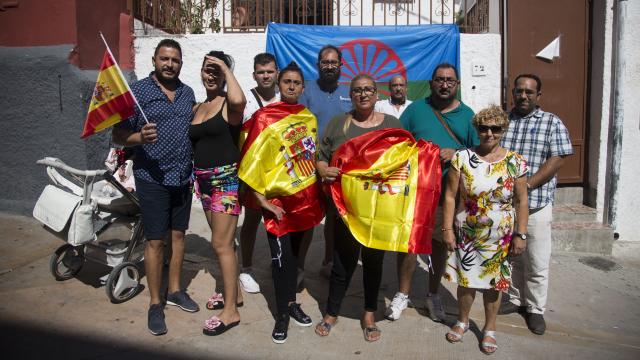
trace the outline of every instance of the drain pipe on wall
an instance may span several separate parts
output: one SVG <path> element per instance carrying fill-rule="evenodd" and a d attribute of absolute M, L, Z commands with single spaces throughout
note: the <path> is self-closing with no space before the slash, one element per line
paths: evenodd
<path fill-rule="evenodd" d="M 619 198 L 619 183 L 621 162 L 623 126 L 624 120 L 624 84 L 626 63 L 624 53 L 624 31 L 627 8 L 627 0 L 616 0 L 615 5 L 616 13 L 615 44 L 614 95 L 613 121 L 610 127 L 611 135 L 611 143 L 612 148 L 610 162 L 610 175 L 611 182 L 610 184 L 607 223 L 614 229 L 616 240 L 619 234 L 615 231 L 617 227 L 617 218 Z"/>

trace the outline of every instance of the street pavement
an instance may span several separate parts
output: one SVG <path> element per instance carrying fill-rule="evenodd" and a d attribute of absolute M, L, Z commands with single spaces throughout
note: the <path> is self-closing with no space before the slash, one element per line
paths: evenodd
<path fill-rule="evenodd" d="M 383 280 L 379 298 L 378 325 L 382 332 L 381 341 L 365 343 L 359 321 L 363 305 L 362 268 L 357 269 L 343 305 L 341 317 L 329 336 L 323 339 L 315 334 L 312 327 L 298 327 L 292 321 L 287 342 L 281 345 L 274 344 L 269 336 L 273 327 L 274 293 L 270 273 L 270 258 L 264 230 L 259 229 L 254 258 L 254 271 L 262 290 L 260 294 L 244 294 L 244 306 L 240 308 L 242 320 L 239 326 L 218 337 L 209 337 L 202 334 L 203 321 L 215 313 L 205 309 L 206 300 L 221 280 L 218 264 L 210 245 L 210 231 L 200 208 L 194 204 L 190 229 L 187 234 L 187 246 L 182 283 L 201 308 L 199 313 L 187 313 L 169 305 L 165 310 L 169 333 L 158 337 L 150 335 L 146 326 L 149 295 L 146 289 L 126 303 L 111 304 L 99 279 L 111 269 L 102 265 L 87 261 L 76 278 L 61 282 L 54 279 L 49 270 L 49 257 L 63 242 L 48 232 L 33 218 L 0 212 L 0 335 L 3 359 L 364 359 L 480 359 L 485 357 L 478 348 L 484 319 L 481 293 L 477 296 L 472 312 L 473 325 L 460 344 L 449 344 L 444 338 L 448 325 L 433 322 L 426 317 L 425 300 L 427 276 L 424 258 L 414 276 L 411 296 L 412 306 L 404 311 L 400 320 L 392 322 L 383 319 L 384 309 L 397 289 L 395 255 L 386 254 Z M 555 253 L 552 258 L 546 335 L 538 336 L 529 332 L 522 317 L 517 314 L 498 316 L 498 349 L 493 359 L 640 359 L 640 264 L 629 259 L 570 253 Z M 318 273 L 324 250 L 321 225 L 316 230 L 306 263 L 304 288 L 297 297 L 303 308 L 316 322 L 320 320 L 328 292 L 328 280 Z M 444 282 L 441 290 L 449 317 L 447 323 L 454 323 L 456 314 L 455 285 Z"/>

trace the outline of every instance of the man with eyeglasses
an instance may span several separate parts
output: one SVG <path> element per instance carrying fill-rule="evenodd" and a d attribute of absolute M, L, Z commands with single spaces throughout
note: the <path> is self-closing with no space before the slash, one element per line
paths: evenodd
<path fill-rule="evenodd" d="M 332 45 L 325 45 L 318 53 L 317 65 L 318 69 L 319 77 L 316 81 L 311 81 L 306 84 L 304 92 L 298 101 L 307 107 L 316 116 L 318 124 L 318 143 L 322 141 L 325 129 L 328 123 L 334 116 L 351 111 L 352 105 L 348 86 L 339 84 L 338 82 L 341 75 L 341 68 L 342 54 L 340 49 Z M 329 278 L 333 253 L 333 223 L 326 219 L 324 228 L 325 242 L 325 255 L 322 264 L 322 274 Z"/>
<path fill-rule="evenodd" d="M 443 166 L 443 190 L 449 164 L 456 150 L 471 147 L 479 144 L 478 136 L 472 124 L 474 113 L 470 108 L 456 98 L 459 83 L 457 70 L 453 65 L 446 63 L 438 65 L 433 72 L 430 87 L 431 93 L 429 97 L 414 102 L 405 110 L 400 118 L 403 127 L 411 133 L 417 139 L 424 139 L 432 142 L 440 147 L 440 155 Z M 431 271 L 429 273 L 429 287 L 426 302 L 430 318 L 434 321 L 443 321 L 445 317 L 443 305 L 438 293 L 448 253 L 445 245 L 442 240 L 442 207 L 439 205 L 436 215 L 436 221 L 432 237 Z M 397 267 L 399 288 L 385 314 L 388 319 L 397 320 L 408 304 L 412 278 L 417 264 L 417 254 L 397 253 Z"/>
<path fill-rule="evenodd" d="M 413 102 L 407 99 L 407 80 L 401 75 L 394 75 L 389 81 L 388 85 L 390 94 L 388 99 L 382 99 L 377 102 L 375 106 L 375 111 L 391 115 L 399 119 L 404 111 Z"/>
<path fill-rule="evenodd" d="M 554 199 L 556 184 L 556 174 L 563 164 L 565 158 L 573 153 L 569 132 L 562 122 L 556 115 L 542 110 L 538 105 L 541 94 L 542 83 L 539 77 L 533 74 L 522 74 L 515 77 L 513 93 L 514 106 L 509 115 L 509 126 L 501 142 L 503 147 L 516 152 L 524 156 L 530 169 L 527 180 L 529 207 L 528 234 L 517 234 L 528 243 L 524 254 L 513 260 L 512 285 L 509 289 L 509 302 L 504 302 L 499 311 L 499 315 L 517 312 L 524 313 L 528 328 L 535 334 L 542 335 L 546 329 L 546 324 L 543 316 L 547 299 L 551 245 L 552 204 Z"/>

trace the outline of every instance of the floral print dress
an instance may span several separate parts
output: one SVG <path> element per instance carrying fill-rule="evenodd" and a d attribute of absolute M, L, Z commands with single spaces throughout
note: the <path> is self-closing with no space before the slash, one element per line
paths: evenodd
<path fill-rule="evenodd" d="M 503 159 L 492 163 L 484 161 L 471 148 L 456 152 L 451 162 L 452 167 L 460 172 L 460 181 L 459 186 L 460 198 L 454 221 L 454 229 L 456 237 L 457 247 L 448 257 L 445 278 L 464 287 L 479 289 L 493 289 L 506 292 L 511 281 L 511 268 L 508 257 L 508 252 L 514 227 L 515 215 L 514 201 L 515 191 L 515 180 L 529 172 L 523 156 L 509 150 Z"/>

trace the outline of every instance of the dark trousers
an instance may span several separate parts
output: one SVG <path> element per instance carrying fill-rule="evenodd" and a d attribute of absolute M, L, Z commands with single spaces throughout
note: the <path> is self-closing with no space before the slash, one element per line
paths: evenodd
<path fill-rule="evenodd" d="M 330 285 L 329 294 L 326 311 L 328 315 L 336 317 L 338 316 L 341 304 L 351 279 L 356 267 L 360 252 L 363 266 L 364 304 L 365 311 L 375 312 L 377 310 L 378 294 L 381 282 L 383 262 L 385 251 L 364 247 L 353 237 L 348 229 L 341 219 L 337 218 L 335 226 L 333 265 L 330 280 Z"/>
<path fill-rule="evenodd" d="M 297 232 L 289 233 L 279 238 L 267 231 L 267 236 L 272 259 L 272 275 L 275 291 L 277 310 L 279 315 L 288 314 L 288 306 L 289 302 L 295 302 L 296 298 L 297 278 L 297 260 L 300 244 L 302 240 L 304 232 Z"/>

